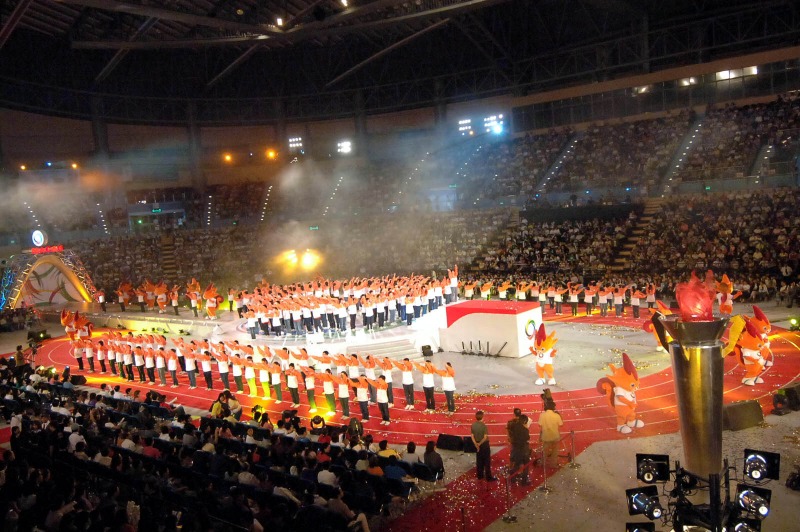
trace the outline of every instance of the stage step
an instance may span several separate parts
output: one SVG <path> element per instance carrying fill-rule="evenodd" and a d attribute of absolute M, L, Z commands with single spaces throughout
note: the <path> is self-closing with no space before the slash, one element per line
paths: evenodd
<path fill-rule="evenodd" d="M 352 343 L 347 344 L 347 354 L 357 353 L 362 355 L 369 354 L 375 356 L 386 357 L 397 360 L 408 358 L 413 361 L 420 361 L 423 359 L 421 351 L 416 349 L 414 343 L 411 339 L 404 338 L 392 340 L 378 340 L 366 344 Z"/>

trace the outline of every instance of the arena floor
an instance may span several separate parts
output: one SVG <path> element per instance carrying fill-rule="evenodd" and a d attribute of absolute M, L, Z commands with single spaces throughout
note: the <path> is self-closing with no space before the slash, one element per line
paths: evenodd
<path fill-rule="evenodd" d="M 546 477 L 540 468 L 534 468 L 531 486 L 511 486 L 506 493 L 503 483 L 488 485 L 474 480 L 473 455 L 447 452 L 448 488 L 422 500 L 415 509 L 391 524 L 391 530 L 441 530 L 443 524 L 465 530 L 550 527 L 556 530 L 624 529 L 625 516 L 624 489 L 636 486 L 634 453 L 639 452 L 670 453 L 674 459 L 682 459 L 669 355 L 656 350 L 653 336 L 641 330 L 644 319 L 554 316 L 547 308 L 544 315 L 548 332 L 554 329 L 559 339 L 556 366 L 557 385 L 550 386 L 564 422 L 564 463 L 571 449 L 573 432 L 575 459 L 580 468 L 562 467 L 558 472 L 547 472 L 552 493 L 537 491 Z M 541 387 L 533 386 L 533 358 L 511 359 L 437 352 L 432 359 L 438 366 L 449 360 L 456 369 L 457 411 L 452 415 L 443 408 L 444 396 L 437 393 L 437 412 L 425 415 L 421 383 L 417 383 L 417 410 L 407 412 L 401 399 L 391 411 L 392 426 L 379 426 L 377 409 L 373 406 L 367 431 L 401 446 L 411 440 L 421 443 L 442 434 L 467 435 L 476 410 L 486 411 L 497 469 L 507 462 L 509 449 L 505 445 L 505 423 L 516 406 L 535 420 L 541 408 Z M 773 322 L 772 346 L 777 361 L 759 386 L 749 387 L 741 385 L 741 370 L 729 356 L 725 365 L 725 402 L 759 399 L 765 412 L 771 411 L 773 390 L 800 379 L 800 334 L 784 330 L 791 310 L 766 304 L 761 306 Z M 595 388 L 595 382 L 606 374 L 609 362 L 619 365 L 622 351 L 627 352 L 636 365 L 641 380 L 638 413 L 646 426 L 628 435 L 618 434 L 612 409 Z M 730 457 L 735 462 L 744 446 L 774 450 L 783 453 L 782 480 L 800 459 L 800 442 L 797 429 L 799 413 L 780 418 L 768 416 L 766 425 L 739 432 L 725 432 L 724 441 Z M 795 493 L 773 481 L 773 515 L 765 521 L 763 530 L 792 530 L 800 517 Z M 60 368 L 72 362 L 67 341 L 56 337 L 41 348 L 37 363 Z M 169 397 L 175 395 L 182 404 L 205 410 L 219 391 L 163 389 Z M 222 313 L 219 323 L 223 338 L 249 340 L 233 313 Z M 358 342 L 427 333 L 417 324 L 412 329 L 402 326 L 360 338 Z M 246 407 L 258 402 L 277 415 L 288 405 L 244 396 L 240 399 Z M 24 339 L 17 335 L 0 335 L 0 352 L 9 352 Z M 116 382 L 108 375 L 88 374 L 89 385 Z M 508 524 L 500 519 L 510 506 L 518 521 Z M 96 324 L 113 326 L 113 317 L 93 317 Z M 48 327 L 54 337 L 64 331 L 56 324 Z M 336 340 L 329 347 L 346 347 L 346 339 Z M 299 408 L 301 417 L 311 417 L 305 404 Z M 736 311 L 748 314 L 751 308 L 740 304 Z M 259 339 L 256 343 L 276 343 Z"/>

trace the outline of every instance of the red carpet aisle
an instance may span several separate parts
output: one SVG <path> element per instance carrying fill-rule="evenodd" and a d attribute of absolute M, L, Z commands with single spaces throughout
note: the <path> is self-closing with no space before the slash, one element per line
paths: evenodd
<path fill-rule="evenodd" d="M 427 415 L 418 410 L 405 412 L 402 400 L 391 410 L 392 424 L 388 429 L 380 425 L 376 406 L 371 408 L 371 418 L 365 428 L 378 439 L 387 439 L 396 444 L 403 444 L 412 440 L 419 444 L 444 434 L 467 435 L 476 410 L 484 409 L 492 440 L 497 446 L 505 443 L 505 424 L 514 407 L 518 407 L 535 418 L 541 407 L 538 388 L 532 387 L 532 394 L 499 396 L 486 394 L 467 395 L 457 398 L 458 411 L 452 415 L 443 410 L 444 396 L 437 393 L 438 412 Z M 500 517 L 506 510 L 505 492 L 501 483 L 493 485 L 490 492 L 475 480 L 473 469 L 449 484 L 446 490 L 427 499 L 417 508 L 392 524 L 392 530 L 440 530 L 444 527 L 462 528 L 462 519 L 466 519 L 469 530 L 480 530 Z M 773 336 L 772 345 L 775 356 L 775 367 L 764 375 L 764 383 L 755 387 L 741 385 L 742 371 L 730 356 L 725 362 L 725 403 L 752 398 L 759 400 L 767 412 L 771 407 L 771 394 L 776 388 L 800 379 L 800 337 L 799 333 L 780 330 Z M 606 400 L 592 388 L 553 393 L 565 423 L 563 432 L 575 431 L 576 455 L 596 441 L 629 438 L 615 431 L 615 417 Z M 638 437 L 676 432 L 678 425 L 671 368 L 641 378 L 638 413 L 647 425 L 629 436 Z M 69 354 L 69 345 L 63 338 L 47 342 L 40 352 L 38 364 L 58 366 L 59 370 L 66 364 L 75 365 Z M 176 391 L 169 388 L 160 389 L 170 398 L 176 395 L 182 404 L 206 410 L 219 391 L 191 390 L 183 386 Z M 152 387 L 115 379 L 109 375 L 88 374 L 89 384 L 96 387 L 103 382 L 146 391 Z M 515 504 L 542 482 L 542 469 L 534 469 L 531 487 L 510 487 L 510 504 Z M 285 401 L 278 406 L 271 400 L 250 398 L 241 394 L 240 399 L 245 408 L 260 402 L 272 415 L 278 415 L 289 404 Z M 494 464 L 499 467 L 508 462 L 508 449 L 503 449 L 494 457 Z M 616 324 L 640 327 L 641 320 L 604 318 Z M 310 418 L 307 405 L 299 408 L 300 417 Z M 422 392 L 417 392 L 417 409 L 424 408 Z M 576 321 L 599 322 L 594 318 L 578 317 Z M 402 397 L 402 391 L 398 390 L 396 396 Z"/>

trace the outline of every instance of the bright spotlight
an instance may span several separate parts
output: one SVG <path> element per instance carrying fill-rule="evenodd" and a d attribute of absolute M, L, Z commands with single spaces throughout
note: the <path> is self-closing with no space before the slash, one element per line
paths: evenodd
<path fill-rule="evenodd" d="M 660 482 L 665 482 L 669 481 L 669 456 L 656 454 L 642 454 L 636 453 L 637 479 L 649 484 Z"/>
<path fill-rule="evenodd" d="M 228 163 L 232 162 L 232 155 L 229 153 L 225 153 L 223 156 L 223 160 Z"/>
<path fill-rule="evenodd" d="M 72 169 L 76 169 L 78 168 L 78 164 L 76 163 L 72 163 L 71 165 Z"/>
<path fill-rule="evenodd" d="M 306 250 L 302 256 L 300 266 L 305 270 L 310 270 L 314 268 L 319 264 L 320 260 L 319 255 L 315 252 L 311 250 Z"/>
<path fill-rule="evenodd" d="M 642 514 L 651 520 L 660 519 L 663 513 L 663 510 L 658 498 L 658 488 L 655 486 L 648 486 L 640 488 L 634 488 L 626 490 L 626 494 L 628 505 L 628 510 L 630 515 L 637 515 Z"/>
<path fill-rule="evenodd" d="M 747 512 L 755 515 L 762 519 L 768 516 L 770 509 L 770 505 L 771 491 L 766 489 L 750 486 L 740 483 L 737 487 L 737 492 L 736 499 L 740 507 Z"/>
<path fill-rule="evenodd" d="M 744 472 L 746 476 L 756 481 L 761 481 L 769 479 L 775 480 L 779 480 L 780 462 L 780 454 L 750 449 L 744 449 Z"/>
<path fill-rule="evenodd" d="M 277 156 L 277 152 L 273 149 L 268 149 L 266 153 L 267 158 L 271 160 L 274 160 Z"/>
<path fill-rule="evenodd" d="M 27 169 L 26 165 L 20 165 L 20 170 L 25 171 Z"/>
<path fill-rule="evenodd" d="M 352 145 L 351 141 L 347 140 L 344 140 L 337 143 L 337 152 L 343 154 L 348 154 L 352 152 Z"/>

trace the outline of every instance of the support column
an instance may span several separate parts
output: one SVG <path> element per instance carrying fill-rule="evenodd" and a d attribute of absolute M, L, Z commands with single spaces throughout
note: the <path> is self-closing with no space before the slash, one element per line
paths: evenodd
<path fill-rule="evenodd" d="M 202 191 L 204 190 L 206 185 L 205 178 L 202 169 L 202 156 L 201 135 L 199 126 L 196 119 L 197 111 L 196 102 L 190 100 L 187 104 L 187 129 L 188 137 L 191 181 L 193 187 Z"/>
<path fill-rule="evenodd" d="M 356 152 L 367 153 L 367 137 L 366 114 L 364 108 L 364 95 L 362 90 L 358 90 L 355 94 L 354 100 L 355 114 L 354 112 L 355 132 L 355 148 Z"/>
<path fill-rule="evenodd" d="M 94 155 L 100 159 L 107 159 L 109 155 L 109 146 L 107 125 L 104 116 L 104 103 L 101 96 L 93 96 L 91 99 L 91 121 L 94 149 Z"/>
<path fill-rule="evenodd" d="M 440 80 L 436 80 L 434 88 L 435 99 L 434 102 L 434 114 L 435 128 L 439 145 L 441 145 L 446 142 L 447 136 L 447 104 L 445 99 L 443 82 Z"/>
<path fill-rule="evenodd" d="M 642 36 L 641 44 L 642 62 L 642 73 L 650 73 L 650 61 L 649 38 L 649 17 L 646 12 L 641 19 L 641 27 L 640 25 Z"/>
<path fill-rule="evenodd" d="M 285 106 L 285 101 L 281 98 L 279 98 L 274 101 L 275 123 L 276 147 L 280 153 L 284 153 L 288 154 L 288 141 Z"/>

